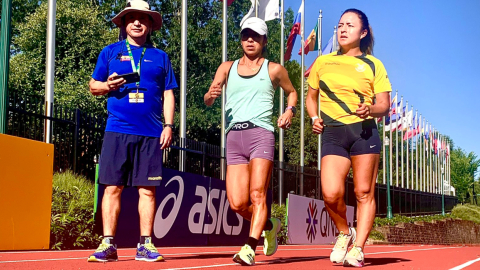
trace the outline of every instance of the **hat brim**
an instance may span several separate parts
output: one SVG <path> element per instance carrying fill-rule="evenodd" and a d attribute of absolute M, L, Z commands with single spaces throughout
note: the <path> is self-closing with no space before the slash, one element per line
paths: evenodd
<path fill-rule="evenodd" d="M 119 27 L 123 27 L 122 20 L 123 16 L 124 16 L 129 13 L 133 12 L 137 12 L 144 13 L 148 15 L 152 18 L 153 21 L 152 26 L 152 31 L 154 31 L 159 30 L 162 26 L 162 17 L 160 13 L 156 11 L 146 10 L 141 10 L 129 7 L 127 7 L 118 14 L 112 19 L 112 22 Z"/>

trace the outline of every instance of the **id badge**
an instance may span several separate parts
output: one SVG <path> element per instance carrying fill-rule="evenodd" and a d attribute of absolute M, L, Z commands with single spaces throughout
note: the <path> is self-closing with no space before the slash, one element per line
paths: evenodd
<path fill-rule="evenodd" d="M 129 103 L 144 103 L 144 93 L 129 93 Z"/>

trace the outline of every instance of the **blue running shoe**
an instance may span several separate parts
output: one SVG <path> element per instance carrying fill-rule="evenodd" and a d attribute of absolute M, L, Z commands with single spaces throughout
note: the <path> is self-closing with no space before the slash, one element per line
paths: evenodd
<path fill-rule="evenodd" d="M 101 262 L 114 261 L 118 261 L 117 249 L 116 245 L 114 245 L 110 244 L 109 239 L 103 239 L 101 243 L 94 253 L 88 258 L 88 262 Z"/>
<path fill-rule="evenodd" d="M 135 260 L 140 261 L 155 262 L 164 261 L 163 257 L 158 251 L 151 241 L 151 237 L 147 237 L 144 244 L 140 244 L 140 242 L 137 246 L 137 250 Z"/>

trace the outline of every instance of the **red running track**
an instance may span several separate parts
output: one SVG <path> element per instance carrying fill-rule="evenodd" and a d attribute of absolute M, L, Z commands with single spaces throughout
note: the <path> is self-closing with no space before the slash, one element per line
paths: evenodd
<path fill-rule="evenodd" d="M 134 261 L 135 249 L 119 249 L 119 262 L 99 263 L 88 263 L 87 258 L 94 250 L 58 251 L 34 251 L 0 252 L 0 269 L 113 269 L 117 270 L 126 269 L 226 269 L 242 267 L 232 262 L 232 257 L 241 247 L 187 247 L 183 248 L 163 248 L 159 250 L 164 256 L 167 261 L 153 263 Z M 413 245 L 402 246 L 378 245 L 366 246 L 366 269 L 447 269 L 458 270 L 463 269 L 467 270 L 480 269 L 480 246 L 463 246 Z M 334 265 L 328 260 L 332 245 L 312 245 L 292 246 L 280 246 L 277 252 L 271 257 L 264 256 L 260 246 L 257 250 L 255 269 L 273 269 L 277 270 L 298 269 L 304 270 L 311 269 L 343 269 L 342 265 Z"/>

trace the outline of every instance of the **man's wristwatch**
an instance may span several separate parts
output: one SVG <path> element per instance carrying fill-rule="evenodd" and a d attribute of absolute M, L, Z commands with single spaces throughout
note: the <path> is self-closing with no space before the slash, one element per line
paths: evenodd
<path fill-rule="evenodd" d="M 173 131 L 174 128 L 174 125 L 172 124 L 165 124 L 162 126 L 166 127 L 170 127 Z"/>
<path fill-rule="evenodd" d="M 296 107 L 294 106 L 288 106 L 287 108 L 286 106 L 285 113 L 287 110 L 291 110 L 293 114 L 294 117 L 296 113 Z"/>

